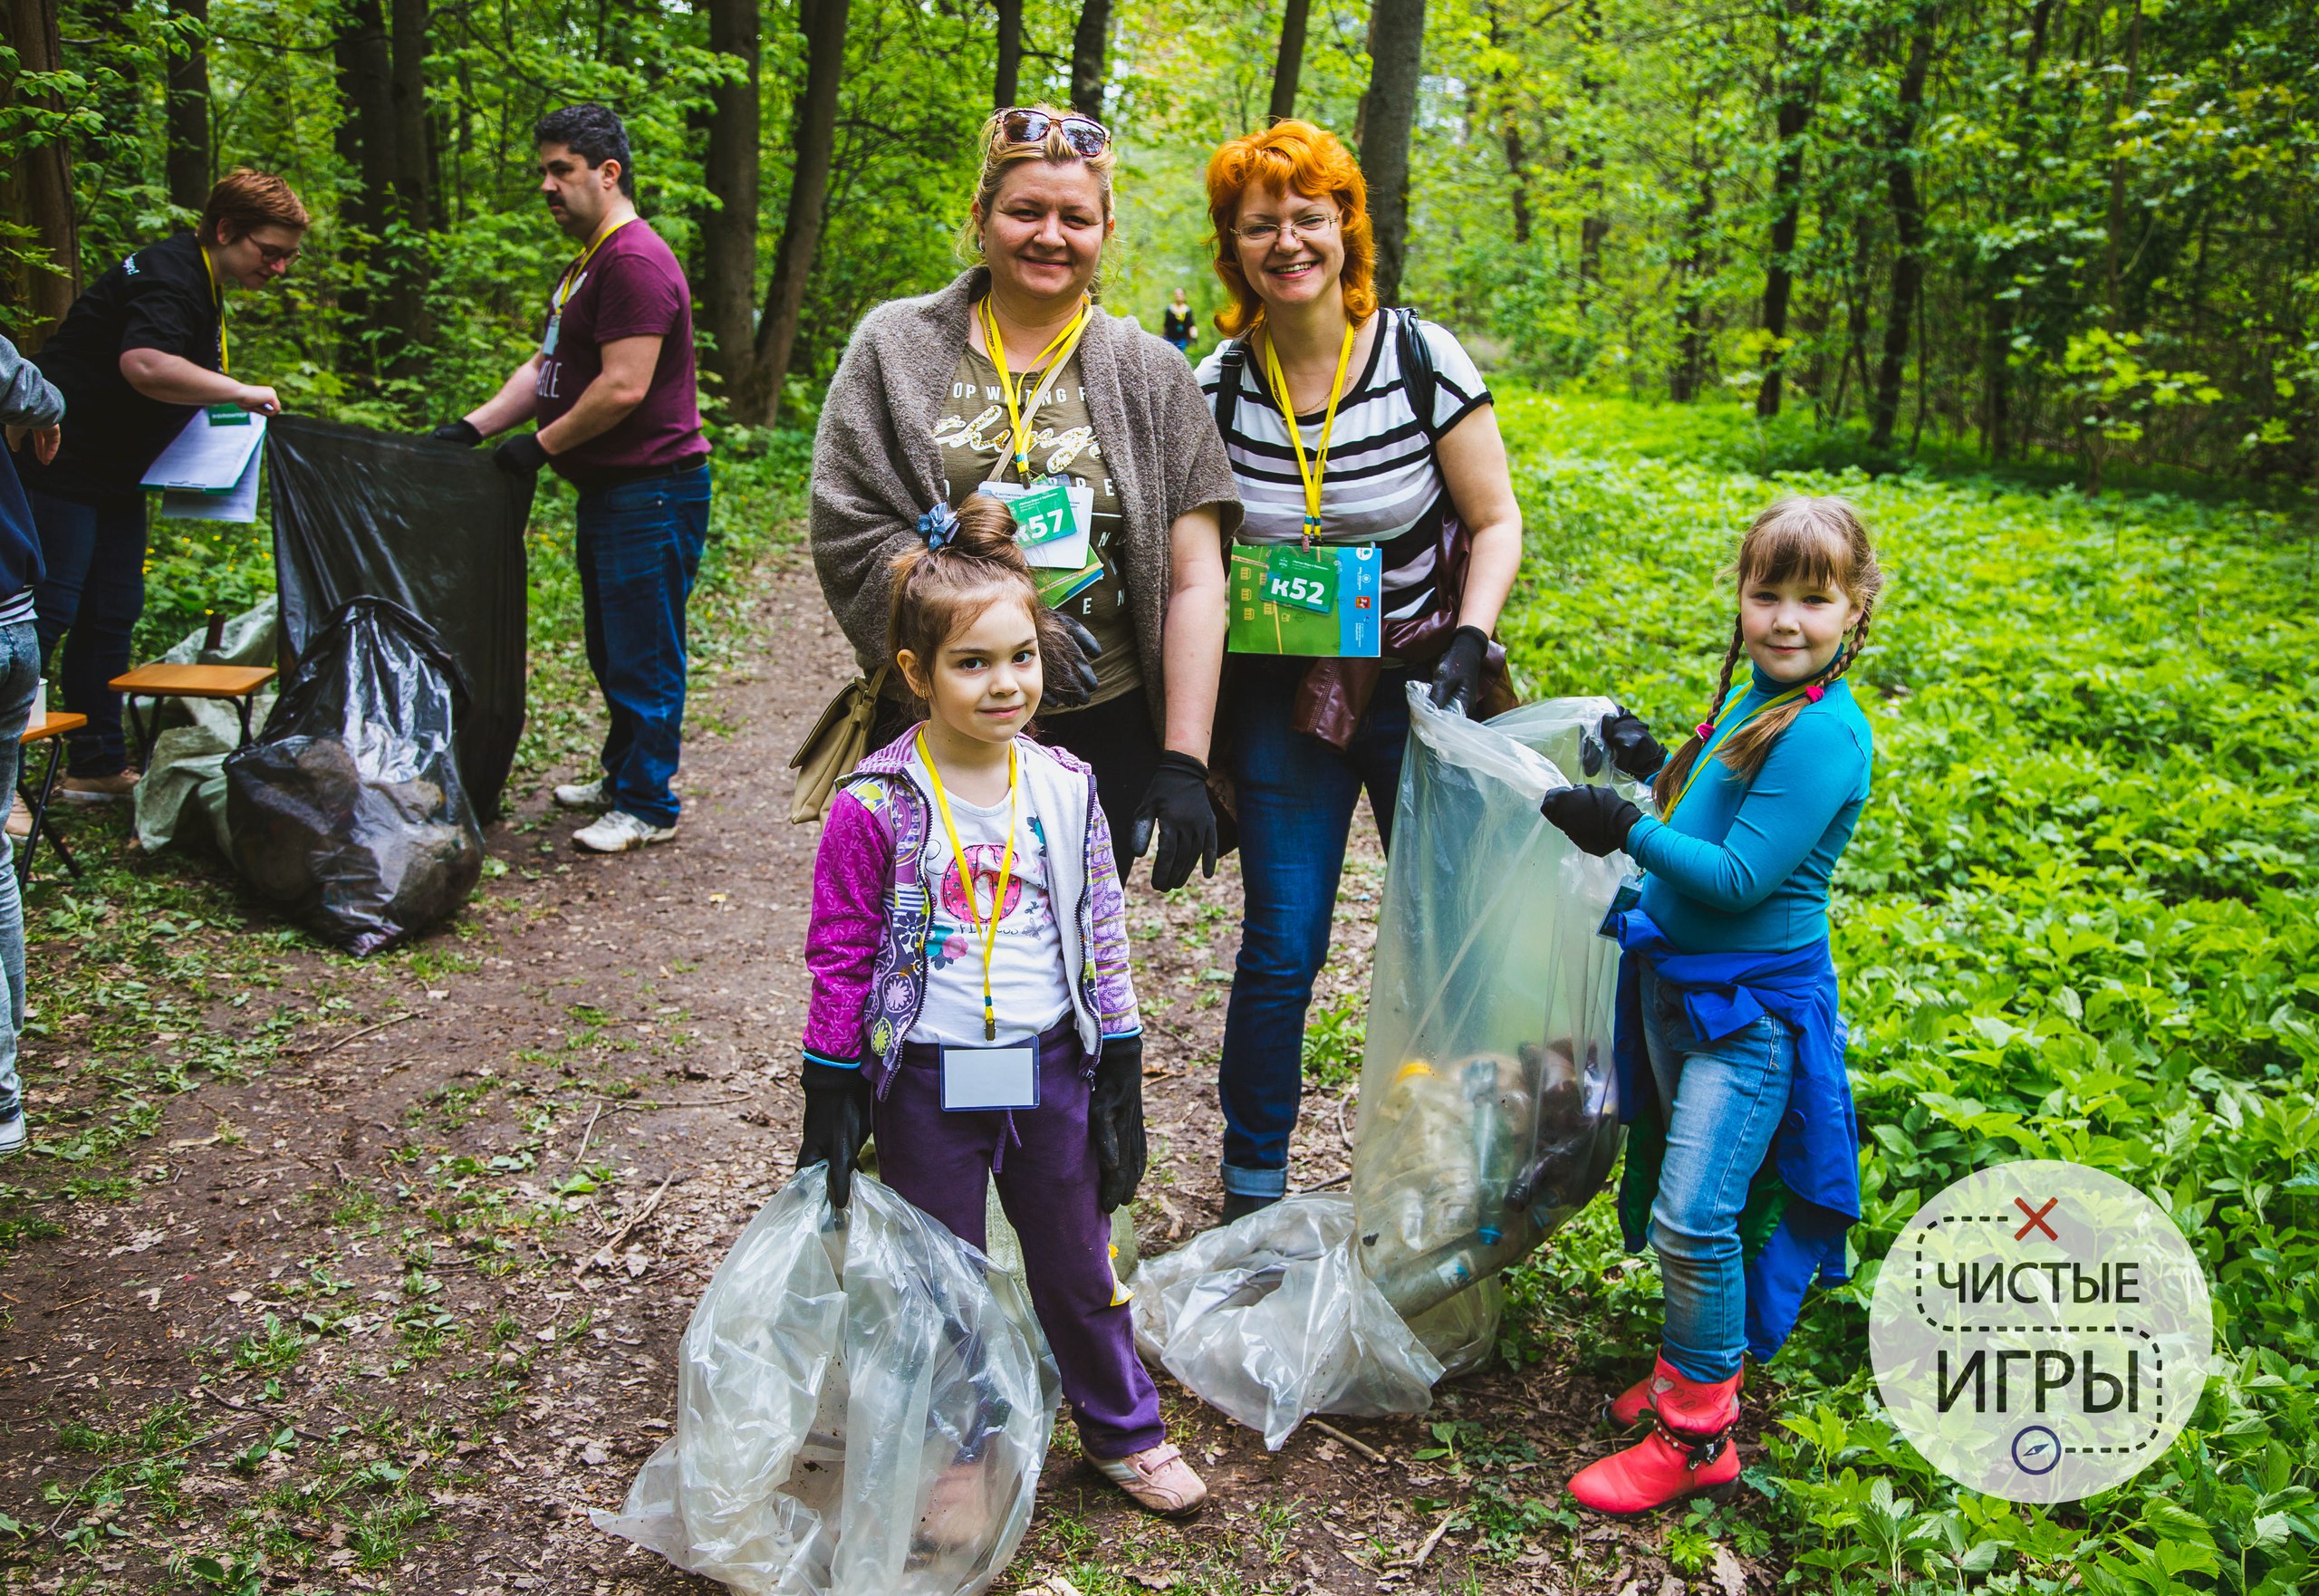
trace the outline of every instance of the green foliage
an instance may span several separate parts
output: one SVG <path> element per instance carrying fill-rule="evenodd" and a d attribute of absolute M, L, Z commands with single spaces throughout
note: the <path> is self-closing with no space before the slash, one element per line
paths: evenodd
<path fill-rule="evenodd" d="M 1771 1368 L 1785 1433 L 1766 1437 L 1774 1522 L 1796 1564 L 1829 1586 L 2004 1574 L 2042 1591 L 2076 1575 L 2093 1591 L 2287 1591 L 2312 1578 L 2319 1466 L 2319 754 L 2311 717 L 2319 638 L 2308 553 L 2235 507 L 2155 495 L 2093 501 L 1980 477 L 1749 468 L 1681 458 L 1666 416 L 1513 395 L 1502 408 L 1531 531 L 1530 565 L 1503 632 L 1531 693 L 1611 692 L 1662 727 L 1689 725 L 1707 705 L 1729 631 L 1732 597 L 1718 573 L 1751 514 L 1783 494 L 1843 492 L 1864 510 L 1891 579 L 1868 654 L 1852 678 L 1877 738 L 1875 790 L 1838 874 L 1833 921 L 1864 1149 L 1856 1279 L 1811 1300 L 1795 1338 Z M 2167 1457 L 2127 1486 L 2066 1514 L 2024 1511 L 1957 1490 L 1900 1440 L 1868 1399 L 1865 1307 L 1884 1250 L 1923 1200 L 1970 1169 L 2026 1158 L 2064 1158 L 2111 1171 L 2166 1206 L 2208 1267 L 2218 1318 L 2218 1363 L 2196 1418 Z M 1585 1216 L 1509 1284 L 1515 1326 L 1584 1323 L 1587 1353 L 1637 1360 L 1647 1344 L 1650 1264 L 1619 1264 L 1606 1222 Z"/>

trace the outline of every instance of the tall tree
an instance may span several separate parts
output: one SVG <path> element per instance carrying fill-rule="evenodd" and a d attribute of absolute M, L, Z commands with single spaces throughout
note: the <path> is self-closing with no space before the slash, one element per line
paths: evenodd
<path fill-rule="evenodd" d="M 714 341 L 706 364 L 723 381 L 727 397 L 751 389 L 755 361 L 754 317 L 760 177 L 759 146 L 761 26 L 758 0 L 708 0 L 709 49 L 741 70 L 712 88 L 704 166 L 704 184 L 717 203 L 702 216 L 702 326 Z"/>
<path fill-rule="evenodd" d="M 1071 62 L 1071 105 L 1073 110 L 1085 116 L 1101 119 L 1105 108 L 1106 62 L 1111 0 L 1083 0 L 1073 35 Z"/>
<path fill-rule="evenodd" d="M 11 159 L 0 164 L 0 189 L 5 189 L 5 214 L 32 247 L 10 245 L 0 252 L 10 269 L 9 297 L 24 310 L 19 342 L 33 349 L 70 308 L 80 289 L 79 248 L 70 156 L 62 122 L 63 102 L 53 94 L 19 101 L 17 74 L 57 72 L 63 65 L 56 0 L 0 0 L 1 39 L 16 57 L 16 74 L 0 74 L 0 108 L 10 112 Z M 29 122 L 53 118 L 54 127 L 34 140 L 21 131 Z"/>
<path fill-rule="evenodd" d="M 1756 397 L 1756 415 L 1764 419 L 1777 417 L 1781 409 L 1789 311 L 1794 284 L 1794 259 L 1802 208 L 1804 139 L 1816 95 L 1816 74 L 1805 61 L 1799 34 L 1814 14 L 1817 0 L 1775 0 L 1775 6 L 1776 144 L 1771 194 L 1772 217 L 1762 307 L 1762 327 L 1767 337 L 1762 380 Z"/>
<path fill-rule="evenodd" d="M 1927 0 L 1917 7 L 1884 160 L 1895 237 L 1889 308 L 1871 412 L 1871 447 L 1881 450 L 1891 446 L 1900 405 L 1911 325 L 1918 312 L 1925 269 L 1923 248 L 1925 227 L 1914 144 L 1934 43 L 1939 12 L 1938 0 Z"/>
<path fill-rule="evenodd" d="M 805 293 L 824 228 L 851 0 L 801 0 L 801 21 L 806 45 L 804 84 L 796 101 L 793 138 L 794 160 L 784 225 L 756 335 L 757 361 L 747 391 L 735 395 L 736 416 L 770 427 L 777 418 L 784 386 L 794 349 Z"/>
<path fill-rule="evenodd" d="M 333 149 L 357 181 L 342 201 L 340 216 L 368 241 L 367 270 L 341 291 L 341 304 L 358 336 L 389 334 L 387 284 L 392 274 L 390 255 L 383 240 L 394 206 L 394 154 L 390 49 L 380 0 L 343 0 L 333 42 L 333 68 L 340 105 Z"/>
<path fill-rule="evenodd" d="M 1023 0 L 994 0 L 996 26 L 993 101 L 994 110 L 1006 110 L 1017 103 L 1022 54 Z"/>
<path fill-rule="evenodd" d="M 1267 112 L 1268 120 L 1278 120 L 1294 117 L 1307 32 L 1310 0 L 1285 0 Z"/>
<path fill-rule="evenodd" d="M 1398 303 L 1407 249 L 1410 178 L 1410 139 L 1414 125 L 1423 47 L 1425 0 L 1373 0 L 1369 37 L 1371 73 L 1358 124 L 1359 154 L 1368 189 L 1377 250 L 1376 286 L 1381 304 Z"/>
<path fill-rule="evenodd" d="M 387 286 L 384 307 L 385 329 L 398 337 L 396 368 L 406 373 L 416 367 L 415 346 L 429 335 L 425 296 L 428 275 L 425 235 L 432 225 L 430 151 L 427 128 L 424 62 L 428 49 L 428 0 L 388 0 L 390 142 L 393 217 L 401 226 L 392 231 L 386 248 Z"/>
<path fill-rule="evenodd" d="M 210 109 L 207 42 L 209 0 L 171 0 L 170 11 L 194 30 L 182 55 L 172 54 L 167 72 L 167 149 L 164 170 L 170 202 L 178 207 L 198 210 L 205 203 L 214 177 L 210 149 Z"/>

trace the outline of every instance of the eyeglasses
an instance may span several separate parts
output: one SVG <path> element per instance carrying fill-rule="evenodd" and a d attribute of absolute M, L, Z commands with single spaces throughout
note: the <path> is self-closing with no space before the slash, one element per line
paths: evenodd
<path fill-rule="evenodd" d="M 301 245 L 275 246 L 260 243 L 256 246 L 264 263 L 268 265 L 287 264 L 298 259 L 301 252 Z"/>
<path fill-rule="evenodd" d="M 1099 122 L 1082 115 L 1071 114 L 1059 117 L 1035 110 L 1014 108 L 997 113 L 998 132 L 1005 142 L 1015 145 L 1034 145 L 1044 142 L 1051 131 L 1059 130 L 1063 141 L 1072 151 L 1083 158 L 1092 159 L 1102 154 L 1111 142 L 1111 131 Z"/>
<path fill-rule="evenodd" d="M 1297 237 L 1309 238 L 1323 236 L 1341 224 L 1342 218 L 1337 213 L 1315 209 L 1282 221 L 1264 219 L 1229 230 L 1242 242 L 1256 247 L 1267 247 L 1285 231 L 1293 232 Z"/>

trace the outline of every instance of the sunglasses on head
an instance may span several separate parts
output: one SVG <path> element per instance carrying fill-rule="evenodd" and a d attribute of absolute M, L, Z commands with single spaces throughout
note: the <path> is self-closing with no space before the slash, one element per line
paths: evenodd
<path fill-rule="evenodd" d="M 1106 128 L 1091 118 L 1076 114 L 1055 115 L 1040 111 L 1015 108 L 998 113 L 1000 137 L 1010 145 L 1033 145 L 1044 142 L 1051 131 L 1059 130 L 1065 145 L 1078 156 L 1091 159 L 1099 155 L 1109 146 L 1111 135 Z"/>

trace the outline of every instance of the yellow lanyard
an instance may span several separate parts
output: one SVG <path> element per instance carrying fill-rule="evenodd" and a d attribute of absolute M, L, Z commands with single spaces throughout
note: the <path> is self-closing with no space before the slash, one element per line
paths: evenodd
<path fill-rule="evenodd" d="M 986 351 L 998 377 L 1008 409 L 1013 459 L 1025 484 L 1030 481 L 1029 457 L 1032 421 L 1061 369 L 1073 351 L 1090 314 L 1089 303 L 1083 299 L 1074 318 L 1035 358 L 1033 368 L 1045 368 L 1045 376 L 1025 406 L 1018 381 L 1010 375 L 1002 336 L 987 295 L 978 308 L 986 336 Z M 1028 381 L 1028 371 L 1021 380 Z"/>
<path fill-rule="evenodd" d="M 221 375 L 229 374 L 230 369 L 225 319 L 222 288 L 217 283 L 213 264 L 206 247 L 198 245 L 212 288 L 213 298 L 218 315 L 218 342 Z"/>
<path fill-rule="evenodd" d="M 1662 822 L 1670 822 L 1677 808 L 1707 765 L 1710 753 L 1725 729 L 1725 726 L 1737 711 L 1739 704 L 1734 703 L 1715 723 L 1714 733 L 1702 746 L 1682 784 L 1674 794 L 1660 817 Z M 1767 700 L 1729 728 L 1734 733 L 1756 717 L 1804 696 L 1818 682 L 1807 682 Z"/>
<path fill-rule="evenodd" d="M 983 988 L 986 1041 L 996 1041 L 996 1032 L 991 976 L 998 924 L 1004 911 L 1014 850 L 1016 789 L 1015 751 L 1010 742 L 1008 766 L 1008 795 L 1006 846 L 993 899 L 989 927 L 983 934 Z M 917 737 L 917 747 L 929 774 L 935 797 L 946 827 L 963 891 L 970 928 L 984 931 L 977 905 L 973 872 L 961 842 L 939 774 L 921 729 Z"/>
<path fill-rule="evenodd" d="M 631 216 L 608 228 L 591 243 L 579 259 L 565 270 L 552 298 L 552 310 L 558 315 L 576 286 L 576 279 L 584 270 L 592 256 L 611 236 L 630 222 L 640 218 Z"/>
<path fill-rule="evenodd" d="M 1333 421 L 1343 389 L 1355 337 L 1355 328 L 1347 325 L 1316 450 L 1309 466 L 1299 427 L 1270 333 L 1265 337 L 1265 370 L 1292 444 L 1304 490 L 1306 507 L 1302 537 L 1308 546 L 1317 536 L 1322 525 L 1322 490 Z"/>

